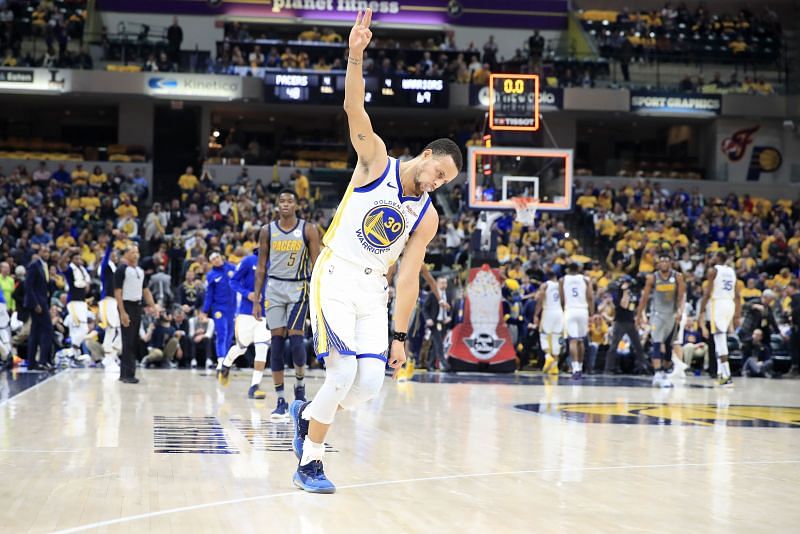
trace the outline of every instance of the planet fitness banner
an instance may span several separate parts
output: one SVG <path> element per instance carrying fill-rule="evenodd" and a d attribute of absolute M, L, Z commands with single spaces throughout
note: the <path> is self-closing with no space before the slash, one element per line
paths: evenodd
<path fill-rule="evenodd" d="M 111 11 L 197 15 L 284 18 L 302 18 L 315 20 L 352 21 L 355 13 L 368 7 L 374 10 L 373 20 L 385 23 L 397 23 L 436 26 L 444 24 L 471 26 L 534 29 L 567 29 L 568 0 L 507 0 L 500 2 L 489 0 L 248 0 L 179 0 L 98 0 L 98 7 L 102 10 Z"/>

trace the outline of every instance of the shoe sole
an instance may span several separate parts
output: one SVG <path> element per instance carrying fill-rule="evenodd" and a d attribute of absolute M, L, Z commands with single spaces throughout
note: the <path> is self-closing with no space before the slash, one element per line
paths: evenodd
<path fill-rule="evenodd" d="M 298 460 L 302 460 L 302 452 L 298 446 L 296 446 L 299 439 L 299 411 L 302 404 L 298 404 L 294 402 L 290 405 L 289 414 L 290 418 L 293 424 L 293 433 L 292 448 L 294 453 Z M 294 407 L 297 406 L 297 409 Z"/>
<path fill-rule="evenodd" d="M 248 398 L 254 400 L 262 400 L 266 398 L 266 395 L 260 395 L 262 396 L 256 395 L 248 395 Z"/>
<path fill-rule="evenodd" d="M 298 488 L 305 491 L 310 493 L 321 494 L 333 494 L 336 490 L 335 486 L 330 488 L 315 488 L 304 484 L 298 479 L 296 472 L 293 478 L 293 484 Z"/>
<path fill-rule="evenodd" d="M 290 420 L 290 416 L 287 414 L 270 414 L 270 420 L 274 422 L 287 422 Z"/>

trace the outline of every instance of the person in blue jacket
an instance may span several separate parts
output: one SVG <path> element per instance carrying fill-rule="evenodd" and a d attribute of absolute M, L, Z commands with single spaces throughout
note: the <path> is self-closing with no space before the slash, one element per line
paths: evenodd
<path fill-rule="evenodd" d="M 231 345 L 223 362 L 219 376 L 219 383 L 224 386 L 228 385 L 230 368 L 237 359 L 246 352 L 249 345 L 253 344 L 255 348 L 254 369 L 248 395 L 252 399 L 262 399 L 266 397 L 266 393 L 260 389 L 260 385 L 265 367 L 271 336 L 264 317 L 256 320 L 253 314 L 253 304 L 256 298 L 254 292 L 258 252 L 257 248 L 251 255 L 244 258 L 239 264 L 231 280 L 231 286 L 239 295 L 240 299 L 235 324 L 235 343 Z M 259 297 L 263 307 L 264 305 L 266 283 L 263 284 L 261 293 Z"/>
<path fill-rule="evenodd" d="M 217 252 L 212 252 L 209 257 L 212 268 L 206 276 L 207 287 L 203 310 L 205 314 L 212 318 L 215 328 L 215 343 L 217 358 L 217 373 L 221 370 L 223 360 L 232 342 L 234 330 L 234 316 L 236 309 L 236 294 L 231 286 L 231 279 L 234 273 L 235 267 L 231 264 L 225 261 L 221 254 Z"/>

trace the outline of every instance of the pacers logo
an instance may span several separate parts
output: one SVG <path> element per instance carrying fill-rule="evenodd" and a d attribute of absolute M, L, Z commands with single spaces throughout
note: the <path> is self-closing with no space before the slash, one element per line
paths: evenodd
<path fill-rule="evenodd" d="M 403 234 L 405 227 L 405 220 L 399 210 L 390 205 L 381 205 L 373 208 L 367 213 L 362 222 L 361 233 L 362 240 L 375 249 L 388 249 Z"/>
<path fill-rule="evenodd" d="M 572 403 L 559 405 L 531 404 L 516 405 L 516 408 L 542 414 L 555 415 L 567 420 L 585 423 L 658 425 L 728 426 L 743 427 L 763 427 L 800 428 L 800 407 L 790 407 L 746 405 L 682 404 L 630 403 Z"/>

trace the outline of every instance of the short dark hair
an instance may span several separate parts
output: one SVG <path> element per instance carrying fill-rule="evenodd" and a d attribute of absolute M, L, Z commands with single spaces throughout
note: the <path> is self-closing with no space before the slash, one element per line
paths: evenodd
<path fill-rule="evenodd" d="M 290 194 L 294 196 L 296 203 L 299 199 L 297 193 L 293 190 L 288 188 L 284 188 L 278 193 L 278 197 L 276 198 L 280 198 L 281 195 L 286 194 Z"/>
<path fill-rule="evenodd" d="M 463 159 L 461 150 L 455 142 L 448 138 L 440 138 L 429 143 L 424 150 L 431 149 L 433 156 L 450 156 L 459 172 L 462 170 L 463 164 Z"/>
<path fill-rule="evenodd" d="M 716 255 L 718 260 L 723 263 L 727 262 L 728 257 L 727 253 L 723 251 L 718 251 Z"/>

